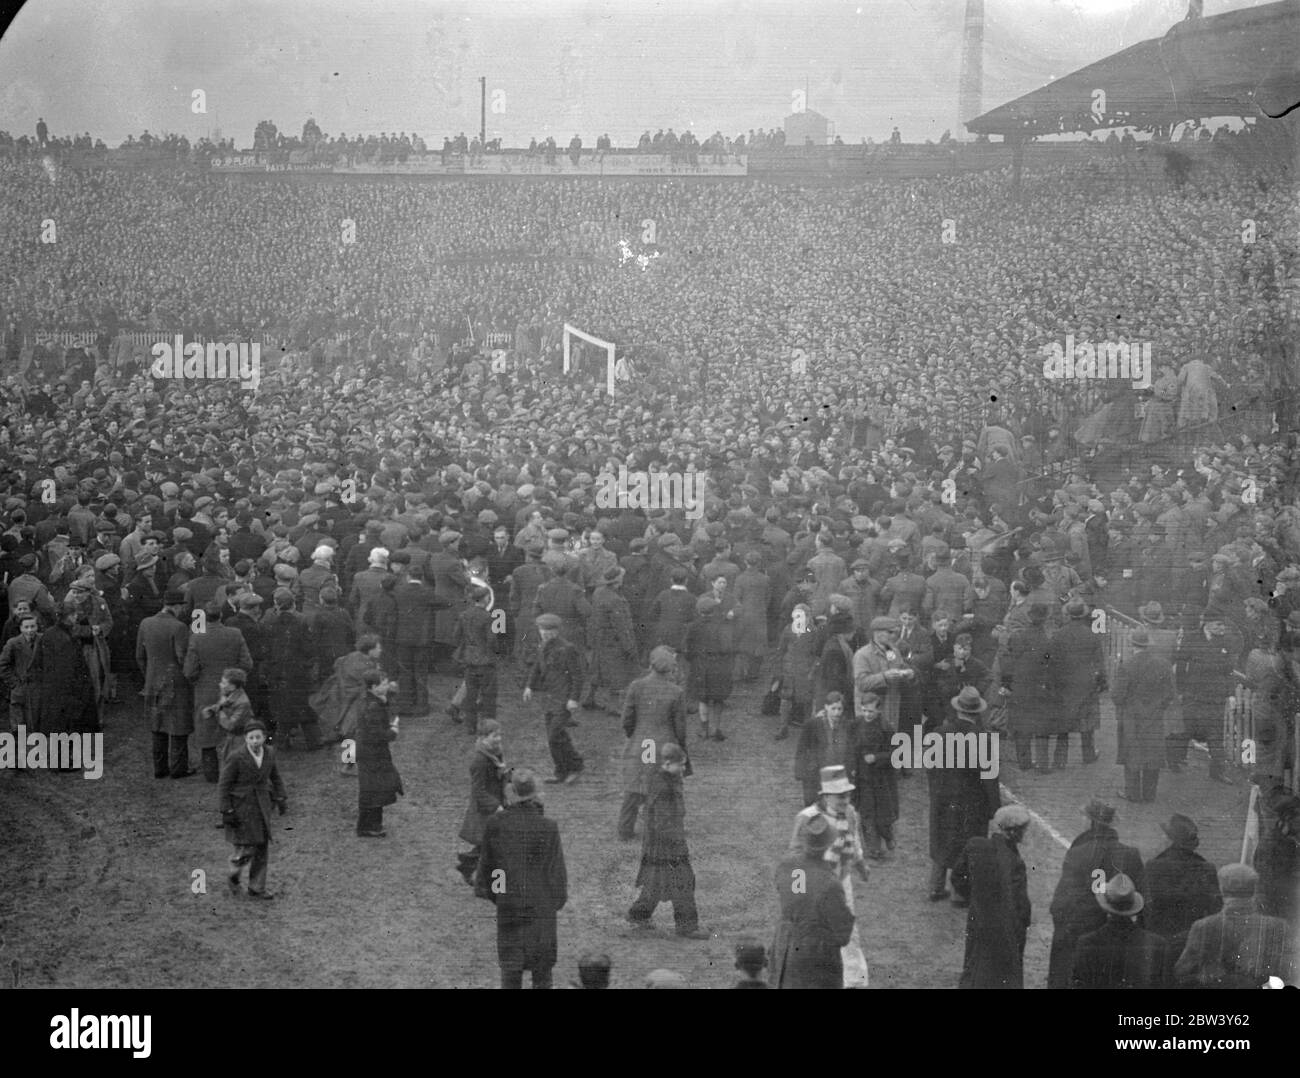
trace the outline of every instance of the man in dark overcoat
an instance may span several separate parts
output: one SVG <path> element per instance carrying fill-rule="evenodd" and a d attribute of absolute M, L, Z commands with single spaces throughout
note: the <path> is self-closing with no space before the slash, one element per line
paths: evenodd
<path fill-rule="evenodd" d="M 1125 767 L 1125 799 L 1134 802 L 1153 802 L 1156 798 L 1159 774 L 1166 761 L 1165 713 L 1175 698 L 1173 665 L 1162 656 L 1149 648 L 1150 639 L 1146 630 L 1140 627 L 1129 637 L 1134 652 L 1118 669 L 1112 692 L 1118 723 L 1117 762 Z"/>
<path fill-rule="evenodd" d="M 709 939 L 709 933 L 700 927 L 695 900 L 695 878 L 686 841 L 683 775 L 687 759 L 681 747 L 671 742 L 657 746 L 657 764 L 649 775 L 646 788 L 646 811 L 642 859 L 636 882 L 641 892 L 628 911 L 628 920 L 634 927 L 649 928 L 654 911 L 661 902 L 672 902 L 677 936 L 691 939 Z"/>
<path fill-rule="evenodd" d="M 30 668 L 31 683 L 37 690 L 37 704 L 34 717 L 34 731 L 45 734 L 92 733 L 100 730 L 96 688 L 82 641 L 75 636 L 77 613 L 76 606 L 65 603 L 60 605 L 58 619 L 54 625 L 38 637 Z"/>
<path fill-rule="evenodd" d="M 1052 639 L 1050 648 L 1052 664 L 1056 669 L 1056 682 L 1059 693 L 1058 710 L 1060 720 L 1052 763 L 1054 769 L 1064 769 L 1068 758 L 1069 735 L 1077 731 L 1081 736 L 1082 763 L 1086 765 L 1096 762 L 1095 734 L 1100 722 L 1100 694 L 1107 688 L 1100 634 L 1094 631 L 1088 604 L 1078 597 L 1065 604 L 1064 612 L 1068 619 L 1067 623 Z"/>
<path fill-rule="evenodd" d="M 584 768 L 584 761 L 573 744 L 567 728 L 576 723 L 572 716 L 578 709 L 584 674 L 582 657 L 575 646 L 561 635 L 561 618 L 555 614 L 543 614 L 534 619 L 541 640 L 536 658 L 528 673 L 523 696 L 526 703 L 536 691 L 541 696 L 548 741 L 555 769 L 554 777 L 544 780 L 549 784 L 574 783 Z"/>
<path fill-rule="evenodd" d="M 1167 987 L 1170 970 L 1169 946 L 1164 937 L 1138 926 L 1137 918 L 1144 908 L 1144 899 L 1129 877 L 1121 873 L 1109 880 L 1104 890 L 1096 894 L 1096 901 L 1107 916 L 1103 926 L 1081 936 L 1075 950 L 1071 983 L 1073 988 L 1110 989 L 1141 989 Z"/>
<path fill-rule="evenodd" d="M 203 775 L 208 782 L 217 783 L 221 769 L 219 749 L 224 744 L 225 736 L 209 706 L 216 703 L 220 695 L 219 685 L 223 671 L 231 667 L 238 667 L 246 672 L 252 669 L 252 658 L 242 635 L 237 629 L 221 624 L 218 617 L 221 608 L 215 601 L 208 603 L 203 631 L 192 632 L 188 642 L 183 671 L 193 687 L 194 701 L 194 724 L 196 743 L 200 749 Z M 299 653 L 293 660 L 301 664 L 307 656 Z"/>
<path fill-rule="evenodd" d="M 615 564 L 602 575 L 592 597 L 589 625 L 589 638 L 591 645 L 591 664 L 587 699 L 589 707 L 597 707 L 597 690 L 602 687 L 609 690 L 613 701 L 607 709 L 610 714 L 621 714 L 620 695 L 636 675 L 638 666 L 638 647 L 630 606 L 621 591 L 625 571 Z"/>
<path fill-rule="evenodd" d="M 993 834 L 968 839 L 954 877 L 954 885 L 961 879 L 969 905 L 965 942 L 965 955 L 959 988 L 1023 988 L 1023 953 L 1031 914 L 1026 868 L 1017 849 L 1031 821 L 1024 806 L 1012 804 L 999 808 L 993 818 Z"/>
<path fill-rule="evenodd" d="M 673 677 L 677 659 L 671 648 L 659 645 L 650 654 L 651 673 L 632 682 L 623 699 L 622 724 L 627 739 L 622 754 L 622 773 L 624 796 L 618 819 L 619 839 L 630 842 L 635 836 L 635 827 L 640 808 L 645 802 L 650 776 L 658 764 L 659 754 L 666 744 L 676 744 L 685 751 L 687 730 L 684 691 Z M 683 774 L 691 775 L 691 767 L 688 755 Z"/>
<path fill-rule="evenodd" d="M 996 776 L 984 778 L 977 760 L 968 758 L 966 767 L 945 766 L 928 771 L 930 807 L 930 845 L 931 867 L 929 895 L 931 901 L 940 901 L 949 894 L 946 884 L 949 870 L 954 870 L 953 885 L 957 893 L 954 901 L 959 907 L 966 904 L 967 883 L 960 877 L 958 862 L 969 838 L 986 836 L 989 823 L 1000 805 L 1000 791 Z M 987 730 L 981 717 L 988 706 L 973 687 L 968 687 L 951 701 L 952 715 L 934 731 L 949 744 L 949 734 L 959 737 L 974 733 L 977 738 L 996 735 Z"/>
<path fill-rule="evenodd" d="M 1071 985 L 1075 945 L 1081 936 L 1105 924 L 1105 914 L 1095 901 L 1094 879 L 1108 880 L 1121 873 L 1127 876 L 1139 892 L 1146 886 L 1142 857 L 1135 848 L 1121 844 L 1114 826 L 1115 808 L 1095 799 L 1082 810 L 1089 821 L 1089 827 L 1075 839 L 1065 856 L 1061 876 L 1050 907 L 1054 928 L 1049 963 L 1048 988 L 1067 988 Z"/>
<path fill-rule="evenodd" d="M 183 672 L 189 641 L 189 624 L 181 618 L 186 605 L 185 594 L 177 589 L 169 589 L 164 595 L 164 607 L 158 614 L 143 619 L 137 633 L 135 657 L 144 677 L 145 712 L 151 726 L 154 778 L 184 778 L 197 772 L 189 767 L 188 738 L 194 727 L 190 685 Z"/>
<path fill-rule="evenodd" d="M 825 853 L 836 837 L 830 821 L 819 813 L 811 818 L 801 832 L 802 849 L 800 856 L 787 858 L 779 863 L 773 876 L 780 906 L 780 918 L 772 946 L 769 983 L 772 988 L 789 989 L 816 988 L 839 989 L 843 988 L 843 966 L 841 948 L 848 944 L 854 927 L 854 915 L 848 906 L 834 868 L 825 859 Z"/>
<path fill-rule="evenodd" d="M 219 805 L 227 839 L 236 849 L 230 860 L 234 870 L 227 876 L 231 890 L 238 894 L 243 866 L 249 864 L 248 893 L 250 897 L 269 900 L 276 897 L 265 890 L 271 831 L 271 806 L 276 804 L 282 817 L 288 812 L 287 795 L 278 771 L 275 750 L 265 742 L 265 725 L 254 719 L 245 729 L 245 745 L 230 754 L 223 765 L 219 787 Z"/>
<path fill-rule="evenodd" d="M 308 704 L 311 687 L 309 666 L 304 660 L 309 644 L 309 629 L 304 617 L 293 609 L 294 597 L 288 588 L 277 588 L 273 596 L 274 608 L 259 623 L 266 661 L 265 670 L 269 710 L 280 749 L 288 748 L 292 729 L 301 725 L 308 750 L 321 746 L 320 724 Z"/>
<path fill-rule="evenodd" d="M 497 915 L 497 946 L 503 989 L 522 989 L 523 971 L 531 971 L 533 988 L 550 988 L 558 950 L 556 914 L 567 903 L 567 874 L 558 826 L 544 815 L 533 772 L 523 769 L 515 770 L 507 790 L 508 803 L 504 811 L 489 818 L 485 824 L 475 885 L 476 894 L 495 903 Z"/>
<path fill-rule="evenodd" d="M 844 766 L 848 780 L 856 784 L 863 739 L 866 732 L 858 716 L 846 713 L 845 701 L 841 693 L 833 692 L 827 695 L 825 706 L 803 725 L 795 755 L 795 777 L 802 783 L 805 806 L 815 803 L 820 795 L 822 767 Z"/>
<path fill-rule="evenodd" d="M 1169 941 L 1169 966 L 1181 955 L 1190 927 L 1196 921 L 1218 912 L 1222 907 L 1216 867 L 1195 851 L 1200 841 L 1196 822 L 1185 815 L 1173 814 L 1168 822 L 1161 825 L 1170 842 L 1170 846 L 1146 863 L 1145 927 Z"/>

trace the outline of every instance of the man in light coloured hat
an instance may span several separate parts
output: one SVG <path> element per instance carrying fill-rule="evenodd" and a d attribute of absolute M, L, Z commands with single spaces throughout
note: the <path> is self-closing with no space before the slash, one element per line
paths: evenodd
<path fill-rule="evenodd" d="M 993 817 L 991 835 L 968 838 L 954 875 L 954 885 L 960 881 L 962 898 L 969 903 L 963 967 L 959 983 L 960 988 L 1023 988 L 1023 952 L 1032 913 L 1027 888 L 1027 872 L 1018 848 L 1031 822 L 1030 815 L 1023 805 L 1013 804 L 1000 807 Z"/>
<path fill-rule="evenodd" d="M 845 767 L 836 765 L 822 768 L 820 772 L 821 789 L 818 800 L 797 814 L 790 845 L 791 856 L 796 855 L 803 846 L 805 833 L 814 819 L 825 819 L 829 824 L 834 836 L 823 857 L 834 870 L 850 910 L 855 909 L 852 876 L 855 872 L 864 883 L 869 879 L 869 869 L 863 856 L 859 816 L 850 799 L 856 787 L 849 779 Z M 855 920 L 852 936 L 842 949 L 845 987 L 866 987 L 868 983 L 868 969 Z"/>

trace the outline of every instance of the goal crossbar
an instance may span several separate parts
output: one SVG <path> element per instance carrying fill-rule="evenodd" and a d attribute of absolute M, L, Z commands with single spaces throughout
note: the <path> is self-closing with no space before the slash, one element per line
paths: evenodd
<path fill-rule="evenodd" d="M 604 349 L 607 357 L 606 368 L 606 390 L 608 395 L 613 396 L 614 394 L 616 360 L 614 343 L 599 338 L 585 332 L 565 322 L 563 329 L 563 372 L 568 375 L 571 365 L 571 341 L 575 337 L 596 347 Z"/>

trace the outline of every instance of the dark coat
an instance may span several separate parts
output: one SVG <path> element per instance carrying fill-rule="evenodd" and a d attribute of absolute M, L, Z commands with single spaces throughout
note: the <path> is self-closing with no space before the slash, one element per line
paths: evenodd
<path fill-rule="evenodd" d="M 557 824 L 543 815 L 543 806 L 534 800 L 514 804 L 486 820 L 475 882 L 475 894 L 496 904 L 498 931 L 498 959 L 503 967 L 546 971 L 554 966 L 557 955 L 556 913 L 567 903 L 567 873 Z"/>
<path fill-rule="evenodd" d="M 224 762 L 219 783 L 219 807 L 223 813 L 233 808 L 238 821 L 236 825 L 225 827 L 227 841 L 236 846 L 261 845 L 271 841 L 271 807 L 273 803 L 283 807 L 287 804 L 287 794 L 278 772 L 275 749 L 264 744 L 262 765 L 259 769 L 246 745 L 230 754 Z"/>
<path fill-rule="evenodd" d="M 928 771 L 930 806 L 930 855 L 932 860 L 952 868 L 961 856 L 968 839 L 986 836 L 989 823 L 1000 804 L 999 784 L 996 778 L 980 778 L 980 767 L 976 765 L 964 768 L 941 768 Z M 945 740 L 948 734 L 984 733 L 986 727 L 979 718 L 973 723 L 957 719 L 954 714 L 934 731 Z"/>
<path fill-rule="evenodd" d="M 806 782 L 817 779 L 821 768 L 831 766 L 845 766 L 849 781 L 856 783 L 859 761 L 863 752 L 862 743 L 866 730 L 862 720 L 845 712 L 837 721 L 833 737 L 828 719 L 822 713 L 805 722 L 801 730 L 795 756 L 794 773 L 796 779 Z"/>
<path fill-rule="evenodd" d="M 1175 961 L 1181 953 L 1192 924 L 1219 911 L 1222 903 L 1215 866 L 1192 850 L 1171 846 L 1145 865 L 1146 887 L 1141 891 L 1145 900 L 1144 919 L 1146 928 L 1168 940 L 1172 949 L 1171 961 Z"/>
<path fill-rule="evenodd" d="M 1051 657 L 1060 697 L 1054 712 L 1058 725 L 1054 733 L 1096 730 L 1100 722 L 1099 697 L 1105 686 L 1104 662 L 1100 643 L 1101 635 L 1092 631 L 1092 621 L 1086 617 L 1071 617 L 1066 625 L 1051 640 Z"/>
<path fill-rule="evenodd" d="M 435 642 L 435 612 L 439 606 L 438 597 L 433 589 L 421 581 L 412 579 L 398 582 L 392 593 L 395 602 L 396 614 L 393 630 L 393 640 L 398 646 L 429 647 Z M 454 620 L 448 638 L 454 627 Z"/>
<path fill-rule="evenodd" d="M 295 611 L 275 609 L 268 613 L 259 623 L 267 657 L 265 670 L 271 716 L 280 727 L 288 727 L 315 720 L 309 709 L 307 700 L 311 687 L 309 666 L 305 660 L 308 653 L 309 631 L 304 617 Z"/>
<path fill-rule="evenodd" d="M 476 746 L 469 765 L 470 781 L 470 799 L 459 833 L 461 839 L 473 846 L 480 845 L 487 821 L 506 803 L 504 789 L 508 770 L 501 759 Z"/>
<path fill-rule="evenodd" d="M 1119 843 L 1117 832 L 1112 827 L 1096 824 L 1075 839 L 1065 857 L 1060 878 L 1050 907 L 1054 928 L 1049 964 L 1048 988 L 1069 988 L 1071 983 L 1075 945 L 1080 937 L 1103 926 L 1107 916 L 1095 899 L 1094 873 L 1100 870 L 1099 880 L 1109 880 L 1121 872 L 1129 876 L 1138 892 L 1145 894 L 1144 866 L 1138 850 Z"/>
<path fill-rule="evenodd" d="M 642 859 L 636 882 L 637 886 L 652 890 L 666 900 L 691 896 L 695 888 L 695 878 L 690 862 L 685 830 L 684 784 L 681 775 L 672 775 L 660 766 L 650 772 L 647 783 Z"/>
<path fill-rule="evenodd" d="M 584 664 L 578 649 L 561 635 L 540 646 L 536 659 L 529 671 L 526 686 L 536 693 L 543 694 L 542 706 L 547 709 L 563 709 L 569 700 L 577 701 L 580 697 L 584 678 Z"/>
<path fill-rule="evenodd" d="M 1166 766 L 1167 756 L 1165 714 L 1175 697 L 1172 663 L 1146 649 L 1138 649 L 1117 671 L 1111 697 L 1116 709 L 1118 728 L 1117 763 L 1137 770 L 1159 770 Z"/>
<path fill-rule="evenodd" d="M 683 649 L 687 629 L 695 617 L 695 596 L 684 586 L 679 590 L 674 590 L 670 587 L 658 593 L 652 601 L 647 614 L 649 629 L 648 643 L 650 647 L 666 645 L 679 652 Z"/>
<path fill-rule="evenodd" d="M 624 793 L 645 796 L 648 792 L 650 776 L 658 769 L 659 752 L 665 744 L 673 743 L 686 751 L 687 724 L 683 689 L 673 680 L 662 674 L 653 672 L 632 682 L 624 696 L 622 710 L 622 726 L 627 737 L 622 754 L 622 776 Z M 692 773 L 688 757 L 685 774 Z"/>
<path fill-rule="evenodd" d="M 1141 928 L 1129 918 L 1109 916 L 1103 926 L 1080 937 L 1076 944 L 1071 987 L 1099 989 L 1160 988 L 1167 986 L 1170 961 L 1168 956 L 1169 946 L 1164 937 Z"/>
<path fill-rule="evenodd" d="M 960 988 L 1023 988 L 1023 954 L 1031 912 L 1025 865 L 1015 845 L 998 832 L 990 837 L 973 837 L 967 840 L 957 867 L 957 876 L 968 878 L 970 903 L 966 927 L 964 964 L 959 984 Z"/>
<path fill-rule="evenodd" d="M 350 653 L 353 649 L 355 641 L 355 632 L 352 619 L 339 607 L 320 607 L 309 623 L 310 639 L 316 666 L 316 679 L 323 679 L 329 676 L 336 660 Z"/>
<path fill-rule="evenodd" d="M 779 863 L 773 876 L 780 906 L 780 917 L 770 955 L 769 983 L 771 987 L 789 989 L 816 988 L 840 989 L 844 986 L 841 948 L 848 944 L 854 925 L 854 915 L 847 905 L 842 887 L 830 865 L 818 855 L 786 859 Z"/>
<path fill-rule="evenodd" d="M 638 673 L 638 647 L 629 604 L 619 591 L 607 586 L 598 586 L 592 598 L 590 619 L 588 628 L 592 654 L 590 677 L 592 684 L 616 690 L 623 690 Z"/>
<path fill-rule="evenodd" d="M 136 660 L 144 675 L 145 710 L 153 732 L 166 733 L 172 736 L 186 736 L 194 731 L 194 718 L 191 699 L 191 687 L 183 672 L 190 634 L 188 625 L 165 611 L 141 621 L 136 640 Z"/>
<path fill-rule="evenodd" d="M 435 554 L 430 558 L 425 570 L 427 579 L 432 583 L 435 595 L 440 601 L 434 624 L 434 641 L 451 645 L 456 619 L 466 603 L 466 594 L 469 584 L 469 578 L 458 557 L 452 552 L 445 551 Z"/>
<path fill-rule="evenodd" d="M 397 738 L 397 732 L 391 728 L 389 710 L 386 704 L 370 694 L 356 731 L 356 761 L 359 784 L 359 808 L 379 808 L 394 803 L 404 792 L 401 780 L 391 756 L 390 743 Z"/>
<path fill-rule="evenodd" d="M 220 694 L 219 684 L 222 673 L 226 668 L 238 667 L 246 671 L 252 670 L 252 659 L 242 634 L 237 630 L 210 620 L 204 633 L 191 633 L 185 658 L 184 673 L 193 685 L 196 745 L 200 748 L 216 748 L 223 744 L 224 735 L 217 723 L 215 714 L 207 710 L 210 704 L 215 704 Z M 296 661 L 303 662 L 306 656 L 298 656 Z"/>
<path fill-rule="evenodd" d="M 688 688 L 694 697 L 707 703 L 725 701 L 732 693 L 734 660 L 733 635 L 730 623 L 718 619 L 715 613 L 698 617 L 687 629 L 683 650 L 689 663 Z"/>
<path fill-rule="evenodd" d="M 859 719 L 858 759 L 856 771 L 854 801 L 864 828 L 874 825 L 882 835 L 899 816 L 898 774 L 891 761 L 892 748 L 891 735 L 878 716 L 870 720 Z M 864 758 L 871 754 L 875 759 L 870 763 Z"/>
<path fill-rule="evenodd" d="M 94 732 L 100 729 L 97 711 L 95 685 L 82 642 L 60 624 L 46 630 L 38 639 L 30 669 L 31 683 L 38 688 L 34 730 L 45 734 Z"/>
<path fill-rule="evenodd" d="M 1008 708 L 1010 730 L 1017 736 L 1042 736 L 1061 732 L 1058 711 L 1059 689 L 1046 635 L 1040 626 L 1031 626 L 1011 636 L 1007 644 L 1007 654 L 1002 664 L 1002 687 L 1009 689 Z"/>

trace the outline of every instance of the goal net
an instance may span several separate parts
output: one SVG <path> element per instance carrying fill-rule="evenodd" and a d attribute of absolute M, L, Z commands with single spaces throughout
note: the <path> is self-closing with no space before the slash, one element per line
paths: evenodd
<path fill-rule="evenodd" d="M 603 380 L 607 394 L 612 396 L 615 392 L 616 370 L 615 345 L 585 332 L 565 322 L 563 330 L 563 373 L 572 374 L 597 383 Z"/>

